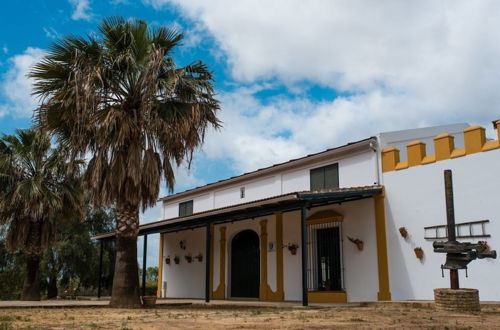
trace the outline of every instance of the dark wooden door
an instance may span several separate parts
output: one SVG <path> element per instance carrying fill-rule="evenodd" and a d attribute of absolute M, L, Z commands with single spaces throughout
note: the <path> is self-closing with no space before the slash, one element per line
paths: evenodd
<path fill-rule="evenodd" d="M 340 251 L 340 242 L 339 227 L 333 227 L 331 228 L 317 229 L 317 262 L 319 290 L 334 291 L 341 290 L 342 286 L 341 277 L 341 265 L 340 260 L 341 256 Z"/>
<path fill-rule="evenodd" d="M 259 298 L 260 266 L 259 243 L 259 236 L 253 230 L 244 230 L 236 235 L 232 240 L 231 245 L 231 297 Z"/>

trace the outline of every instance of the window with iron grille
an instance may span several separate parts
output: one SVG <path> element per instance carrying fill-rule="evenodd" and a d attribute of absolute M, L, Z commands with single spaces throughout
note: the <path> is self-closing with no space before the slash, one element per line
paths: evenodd
<path fill-rule="evenodd" d="M 339 187 L 339 182 L 338 163 L 318 168 L 312 169 L 310 171 L 310 190 L 334 189 Z"/>
<path fill-rule="evenodd" d="M 179 204 L 179 217 L 193 214 L 193 200 L 192 200 L 180 203 Z"/>
<path fill-rule="evenodd" d="M 345 288 L 343 282 L 342 241 L 341 222 L 326 222 L 328 223 L 311 224 L 307 226 L 308 244 L 308 265 L 307 269 L 308 279 L 308 291 L 341 291 Z"/>

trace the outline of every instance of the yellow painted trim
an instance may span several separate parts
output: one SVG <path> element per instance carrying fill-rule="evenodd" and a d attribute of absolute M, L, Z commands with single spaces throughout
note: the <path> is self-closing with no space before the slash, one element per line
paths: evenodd
<path fill-rule="evenodd" d="M 159 256 L 157 284 L 157 297 L 160 298 L 162 297 L 162 284 L 163 266 L 164 262 L 163 258 L 164 242 L 164 234 L 160 232 L 159 249 Z"/>
<path fill-rule="evenodd" d="M 457 149 L 454 149 L 451 154 L 450 157 L 451 159 L 461 157 L 466 155 L 466 153 L 465 148 L 461 148 Z"/>
<path fill-rule="evenodd" d="M 391 147 L 390 148 L 386 148 L 382 150 L 382 170 L 383 172 L 387 172 L 395 170 L 396 166 L 400 161 L 400 152 L 397 148 Z"/>
<path fill-rule="evenodd" d="M 422 165 L 431 164 L 429 163 L 434 163 L 436 161 L 436 157 L 435 155 L 431 155 L 429 156 L 425 156 L 422 161 L 421 164 Z"/>
<path fill-rule="evenodd" d="M 500 148 L 500 141 L 487 141 L 482 148 L 482 151 L 486 151 L 493 150 L 499 148 Z"/>
<path fill-rule="evenodd" d="M 318 211 L 310 215 L 307 220 L 309 222 L 307 223 L 312 222 L 316 220 L 333 219 L 335 219 L 330 221 L 342 221 L 344 216 L 340 214 L 331 209 L 327 209 L 325 210 Z"/>
<path fill-rule="evenodd" d="M 396 165 L 395 170 L 398 170 L 407 169 L 409 166 L 407 161 L 404 161 L 400 162 Z"/>
<path fill-rule="evenodd" d="M 347 303 L 347 293 L 343 291 L 311 291 L 313 292 L 308 292 L 308 301 L 314 303 Z"/>
<path fill-rule="evenodd" d="M 383 191 L 381 194 L 375 195 L 373 197 L 374 202 L 375 220 L 376 224 L 377 252 L 378 274 L 379 285 L 378 300 L 381 301 L 391 301 L 391 295 L 389 281 L 388 253 L 387 248 L 386 228 L 385 211 L 385 195 Z"/>
<path fill-rule="evenodd" d="M 422 161 L 426 155 L 426 144 L 421 141 L 417 140 L 410 143 L 406 146 L 407 150 L 408 164 L 409 167 L 421 165 Z"/>
<path fill-rule="evenodd" d="M 335 222 L 341 222 L 344 220 L 343 216 L 339 216 L 341 217 L 336 217 L 328 218 L 307 220 L 307 224 L 310 225 L 322 224 L 326 223 Z"/>
<path fill-rule="evenodd" d="M 438 161 L 457 158 L 471 154 L 499 149 L 500 147 L 500 120 L 495 122 L 495 129 L 497 129 L 498 139 L 491 141 L 486 141 L 485 129 L 480 126 L 472 126 L 467 128 L 463 131 L 464 147 L 455 149 L 454 136 L 446 133 L 437 135 L 434 139 L 434 145 L 435 155 L 426 155 L 426 144 L 418 140 L 407 144 L 407 161 L 400 161 L 399 150 L 393 147 L 384 148 L 381 152 L 382 164 L 382 171 L 386 172 L 406 169 L 410 167 L 429 164 Z"/>
<path fill-rule="evenodd" d="M 464 139 L 465 151 L 467 155 L 470 154 L 481 152 L 484 145 L 486 141 L 485 133 L 485 129 L 480 126 L 476 125 L 468 128 L 464 130 Z"/>
<path fill-rule="evenodd" d="M 220 228 L 220 236 L 221 234 L 220 243 L 220 263 L 219 268 L 220 266 L 219 277 L 220 279 L 218 288 L 213 292 L 213 299 L 225 299 L 226 286 L 225 285 L 226 281 L 225 278 L 226 248 L 226 226 Z"/>
<path fill-rule="evenodd" d="M 455 149 L 454 144 L 454 136 L 453 136 L 449 134 L 440 134 L 433 139 L 434 141 L 435 157 L 436 161 L 444 160 L 450 158 L 453 151 Z"/>
<path fill-rule="evenodd" d="M 260 275 L 259 296 L 260 300 L 269 301 L 279 301 L 283 300 L 284 294 L 282 289 L 281 293 L 277 287 L 276 292 L 272 291 L 268 283 L 268 266 L 267 249 L 268 239 L 267 226 L 268 220 L 265 219 L 260 221 L 260 268 L 261 270 Z M 281 252 L 281 272 L 283 272 L 282 262 L 282 248 L 280 248 Z M 278 276 L 279 266 L 278 257 L 277 258 L 277 278 Z M 283 278 L 281 281 L 282 288 L 283 286 Z M 277 284 L 280 282 L 277 280 Z M 280 275 L 283 277 L 283 274 Z"/>

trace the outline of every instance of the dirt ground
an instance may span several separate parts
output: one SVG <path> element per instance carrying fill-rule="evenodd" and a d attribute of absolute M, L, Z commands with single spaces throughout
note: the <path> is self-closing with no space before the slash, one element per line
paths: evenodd
<path fill-rule="evenodd" d="M 134 310 L 130 309 L 93 308 L 84 307 L 74 308 L 0 309 L 0 330 L 9 329 L 120 329 L 173 329 L 177 328 L 202 329 L 321 329 L 333 328 L 346 329 L 500 329 L 500 307 L 483 307 L 482 312 L 475 314 L 454 314 L 436 311 L 431 308 L 411 308 L 394 305 L 378 305 L 362 307 L 294 308 L 264 308 L 229 306 L 187 305 L 183 306 L 160 306 L 155 308 Z"/>

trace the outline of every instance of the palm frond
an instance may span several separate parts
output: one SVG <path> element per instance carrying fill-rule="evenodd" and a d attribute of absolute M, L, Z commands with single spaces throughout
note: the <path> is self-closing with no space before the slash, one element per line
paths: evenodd
<path fill-rule="evenodd" d="M 85 185 L 92 193 L 94 203 L 107 205 L 152 206 L 158 198 L 160 180 L 164 177 L 169 189 L 173 189 L 175 181 L 173 168 L 184 161 L 190 163 L 193 151 L 201 147 L 207 127 L 220 128 L 220 123 L 216 116 L 220 105 L 215 98 L 212 74 L 202 62 L 196 61 L 186 67 L 177 67 L 173 58 L 173 50 L 182 43 L 183 35 L 174 29 L 163 27 L 152 28 L 142 20 L 125 20 L 120 17 L 111 17 L 103 20 L 99 27 L 100 37 L 67 37 L 52 45 L 44 59 L 34 67 L 31 76 L 35 79 L 34 90 L 43 103 L 35 113 L 37 126 L 48 131 L 58 139 L 60 145 L 70 148 L 74 156 L 90 155 L 91 159 L 85 173 Z"/>
<path fill-rule="evenodd" d="M 62 214 L 69 211 L 77 215 L 82 207 L 83 191 L 80 186 L 81 161 L 69 159 L 67 151 L 61 146 L 54 148 L 51 143 L 49 136 L 42 131 L 30 129 L 16 131 L 16 135 L 5 135 L 1 138 L 0 147 L 0 181 L 1 185 L 0 194 L 0 223 L 8 225 L 7 245 L 11 249 L 16 250 L 20 249 L 30 254 L 40 254 L 48 245 L 52 236 L 54 221 Z"/>

